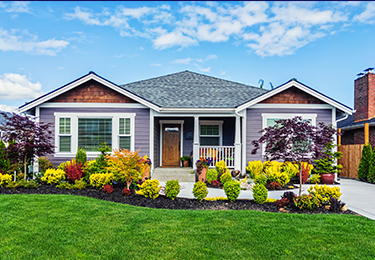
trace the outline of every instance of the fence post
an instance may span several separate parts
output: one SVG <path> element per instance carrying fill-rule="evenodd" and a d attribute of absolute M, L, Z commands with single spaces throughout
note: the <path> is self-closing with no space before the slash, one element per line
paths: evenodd
<path fill-rule="evenodd" d="M 369 123 L 365 123 L 364 131 L 365 135 L 365 145 L 368 145 L 369 143 Z"/>

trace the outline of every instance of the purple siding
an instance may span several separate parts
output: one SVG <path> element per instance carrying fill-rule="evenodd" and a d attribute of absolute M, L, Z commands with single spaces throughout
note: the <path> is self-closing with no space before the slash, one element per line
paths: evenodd
<path fill-rule="evenodd" d="M 62 112 L 71 113 L 93 113 L 94 115 L 97 113 L 135 113 L 135 150 L 140 149 L 139 155 L 144 156 L 145 154 L 149 155 L 150 140 L 149 139 L 149 119 L 150 113 L 148 108 L 40 108 L 40 121 L 53 124 L 51 129 L 53 133 L 52 142 L 55 146 L 55 125 L 54 127 L 55 121 L 54 113 L 57 112 L 64 113 Z M 71 157 L 54 157 L 54 155 L 50 155 L 49 159 L 51 160 L 53 164 L 57 165 L 63 162 L 71 159 Z"/>
<path fill-rule="evenodd" d="M 266 108 L 252 108 L 254 109 L 249 108 L 246 112 L 246 119 L 247 117 L 246 127 L 247 131 L 246 136 L 246 162 L 256 160 L 260 160 L 265 161 L 261 156 L 262 152 L 261 149 L 254 155 L 251 154 L 251 150 L 253 149 L 253 145 L 250 143 L 254 140 L 257 140 L 260 136 L 259 132 L 262 128 L 262 113 L 278 113 L 287 114 L 289 113 L 298 115 L 299 114 L 317 114 L 316 123 L 323 122 L 327 125 L 332 124 L 332 109 L 288 109 Z"/>

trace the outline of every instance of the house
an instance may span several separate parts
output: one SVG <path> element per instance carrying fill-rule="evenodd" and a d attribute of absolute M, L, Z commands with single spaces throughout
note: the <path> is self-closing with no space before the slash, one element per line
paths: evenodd
<path fill-rule="evenodd" d="M 351 115 L 347 115 L 339 120 L 337 127 L 341 129 L 342 133 L 341 140 L 341 145 L 360 144 L 365 144 L 365 133 L 364 129 L 367 122 L 369 125 L 369 142 L 373 148 L 375 145 L 375 75 L 370 67 L 370 69 L 366 69 L 363 73 L 358 74 L 358 78 L 354 82 L 354 104 L 355 112 Z"/>
<path fill-rule="evenodd" d="M 293 79 L 272 90 L 267 90 L 188 71 L 181 72 L 122 85 L 118 85 L 92 72 L 77 79 L 20 107 L 20 111 L 35 115 L 42 121 L 53 123 L 53 141 L 57 151 L 50 157 L 55 165 L 74 157 L 78 147 L 86 149 L 89 158 L 96 157 L 98 145 L 105 142 L 113 148 L 124 148 L 132 150 L 140 149 L 140 155 L 147 155 L 153 161 L 152 168 L 163 166 L 174 167 L 180 166 L 180 156 L 193 154 L 193 163 L 201 156 L 213 158 L 214 162 L 225 159 L 229 168 L 240 170 L 244 173 L 248 161 L 262 159 L 262 154 L 251 155 L 252 141 L 259 138 L 261 129 L 274 123 L 276 119 L 291 118 L 297 115 L 309 120 L 313 125 L 322 122 L 336 126 L 336 119 L 345 115 L 351 115 L 352 109 Z"/>

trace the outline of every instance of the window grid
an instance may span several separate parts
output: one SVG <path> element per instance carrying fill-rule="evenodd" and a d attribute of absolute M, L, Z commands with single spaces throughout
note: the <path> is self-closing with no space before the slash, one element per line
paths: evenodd
<path fill-rule="evenodd" d="M 120 118 L 119 121 L 119 148 L 122 149 L 131 150 L 131 122 L 130 118 Z"/>

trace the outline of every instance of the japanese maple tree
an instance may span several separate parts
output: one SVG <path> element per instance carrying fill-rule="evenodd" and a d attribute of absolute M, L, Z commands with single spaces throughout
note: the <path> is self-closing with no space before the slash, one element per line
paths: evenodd
<path fill-rule="evenodd" d="M 266 160 L 277 160 L 290 161 L 296 163 L 299 167 L 299 174 L 300 184 L 299 195 L 301 195 L 302 183 L 302 162 L 312 162 L 317 159 L 324 157 L 324 149 L 328 144 L 333 142 L 335 134 L 338 134 L 336 129 L 331 125 L 328 126 L 321 122 L 316 126 L 311 125 L 308 121 L 304 120 L 299 116 L 289 119 L 284 119 L 276 120 L 274 125 L 261 130 L 262 135 L 259 139 L 252 142 L 253 147 L 252 154 L 255 154 L 260 148 L 262 143 L 265 146 L 264 156 Z"/>

